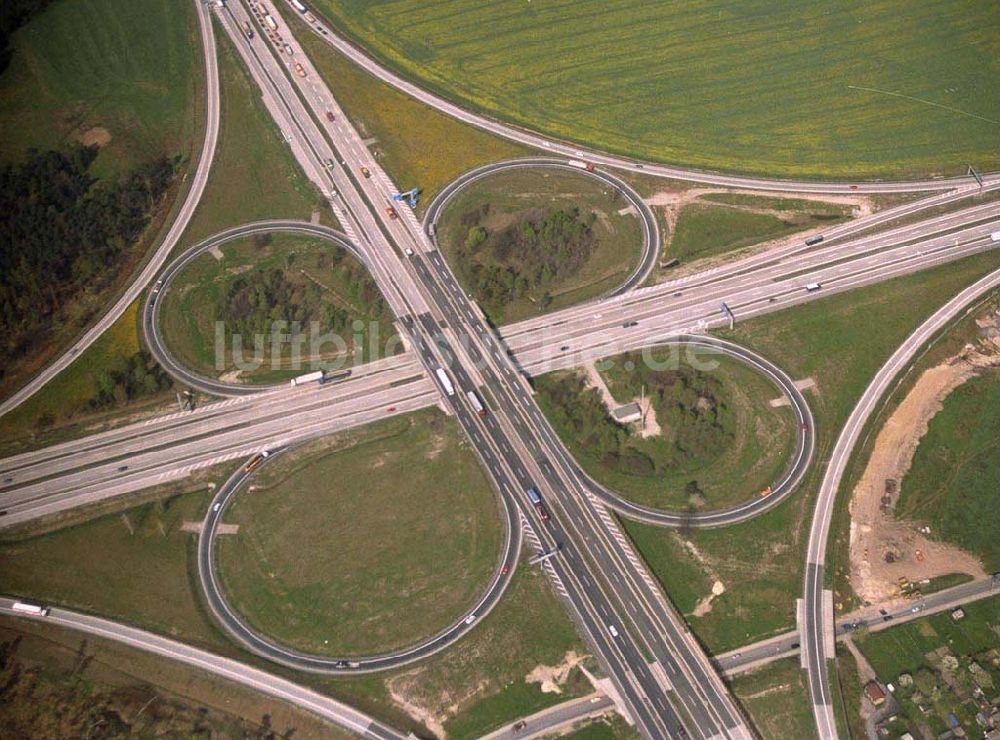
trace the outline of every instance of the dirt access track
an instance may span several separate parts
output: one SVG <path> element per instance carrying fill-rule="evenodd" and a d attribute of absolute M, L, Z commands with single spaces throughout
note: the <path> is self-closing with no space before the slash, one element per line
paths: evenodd
<path fill-rule="evenodd" d="M 870 458 L 862 476 L 852 493 L 850 504 L 850 578 L 852 587 L 857 596 L 869 603 L 878 603 L 900 596 L 900 577 L 915 582 L 924 579 L 957 572 L 979 577 L 986 576 L 979 559 L 955 546 L 932 540 L 922 534 L 913 523 L 894 519 L 893 507 L 899 496 L 898 485 L 910 467 L 919 442 L 926 432 L 931 418 L 941 409 L 944 399 L 956 388 L 979 373 L 984 368 L 1000 365 L 1000 346 L 988 340 L 975 345 L 967 345 L 961 352 L 939 365 L 924 372 L 878 433 Z"/>

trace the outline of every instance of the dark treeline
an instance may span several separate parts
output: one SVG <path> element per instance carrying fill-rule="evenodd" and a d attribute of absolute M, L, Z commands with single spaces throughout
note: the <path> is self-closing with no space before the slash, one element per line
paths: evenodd
<path fill-rule="evenodd" d="M 24 354 L 38 334 L 48 330 L 59 317 L 59 310 L 85 290 L 101 290 L 114 281 L 128 249 L 138 240 L 171 182 L 174 164 L 164 157 L 138 167 L 117 182 L 101 182 L 88 173 L 98 151 L 93 147 L 75 146 L 64 151 L 31 151 L 24 163 L 6 166 L 0 173 L 0 329 L 3 333 L 4 353 L 9 359 Z"/>
<path fill-rule="evenodd" d="M 10 47 L 10 37 L 13 32 L 26 23 L 35 15 L 39 13 L 49 4 L 50 0 L 3 0 L 0 4 L 0 74 L 6 69 L 11 59 L 12 51 Z"/>
<path fill-rule="evenodd" d="M 590 256 L 596 243 L 592 228 L 597 216 L 592 212 L 583 217 L 578 209 L 555 211 L 540 217 L 529 217 L 502 230 L 492 232 L 480 223 L 482 218 L 488 215 L 488 205 L 480 210 L 464 216 L 461 224 L 468 228 L 466 239 L 457 252 L 459 261 L 473 284 L 473 291 L 488 310 L 499 311 L 507 304 L 520 297 L 531 296 L 546 306 L 550 300 L 548 290 L 555 280 L 564 278 L 577 272 Z"/>
<path fill-rule="evenodd" d="M 99 410 L 124 405 L 131 401 L 168 389 L 173 385 L 171 379 L 147 351 L 141 351 L 127 358 L 121 357 L 112 368 L 102 371 L 96 378 L 96 393 L 89 403 L 90 409 Z"/>

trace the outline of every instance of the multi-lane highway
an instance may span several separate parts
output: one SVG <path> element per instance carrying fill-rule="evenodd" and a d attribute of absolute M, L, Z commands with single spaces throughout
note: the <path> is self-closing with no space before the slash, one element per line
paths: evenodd
<path fill-rule="evenodd" d="M 168 231 L 139 274 L 109 310 L 61 355 L 34 376 L 28 382 L 0 404 L 0 416 L 16 408 L 67 367 L 100 337 L 127 309 L 153 280 L 185 230 L 200 201 L 207 183 L 216 148 L 220 120 L 219 83 L 215 43 L 209 10 L 203 1 L 195 0 L 204 60 L 206 93 L 206 111 L 205 138 L 187 194 Z"/>
<path fill-rule="evenodd" d="M 721 681 L 601 505 L 587 498 L 551 442 L 550 432 L 525 385 L 441 260 L 432 250 L 415 218 L 406 210 L 397 219 L 387 205 L 396 191 L 288 33 L 279 42 L 290 45 L 298 74 L 290 75 L 290 60 L 276 55 L 259 33 L 244 57 L 266 95 L 273 95 L 295 127 L 293 136 L 303 138 L 296 152 L 314 172 L 332 160 L 342 166 L 327 169 L 327 191 L 336 190 L 335 211 L 346 232 L 368 253 L 368 264 L 428 372 L 447 367 L 461 393 L 447 391 L 443 397 L 477 450 L 491 449 L 499 463 L 485 466 L 502 494 L 518 504 L 547 547 L 561 546 L 560 555 L 551 560 L 557 581 L 585 637 L 615 683 L 631 716 L 647 737 L 675 734 L 683 727 L 698 735 L 748 736 L 749 730 Z M 223 12 L 223 24 L 234 39 L 239 39 L 238 24 L 248 20 L 243 7 L 230 4 Z M 484 394 L 492 407 L 485 420 L 471 413 L 463 395 L 472 389 Z M 551 507 L 551 516 L 527 504 L 524 491 L 535 484 L 541 488 Z M 661 673 L 651 671 L 642 657 L 642 645 L 656 656 Z M 321 126 L 327 110 L 333 113 L 336 124 Z M 357 176 L 363 167 L 373 174 L 370 179 Z"/>
<path fill-rule="evenodd" d="M 162 636 L 109 620 L 53 606 L 48 616 L 35 617 L 13 612 L 12 607 L 16 600 L 8 597 L 0 597 L 0 613 L 13 617 L 46 623 L 121 643 L 127 646 L 180 662 L 220 678 L 244 685 L 265 695 L 294 704 L 361 737 L 382 740 L 403 740 L 409 736 L 347 705 L 279 676 L 249 665 Z"/>

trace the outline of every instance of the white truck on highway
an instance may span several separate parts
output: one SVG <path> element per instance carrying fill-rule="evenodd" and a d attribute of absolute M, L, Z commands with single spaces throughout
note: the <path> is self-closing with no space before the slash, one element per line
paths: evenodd
<path fill-rule="evenodd" d="M 46 606 L 33 604 L 28 602 L 16 601 L 12 606 L 12 611 L 22 614 L 39 617 L 48 616 L 50 611 L 49 607 Z"/>
<path fill-rule="evenodd" d="M 291 379 L 290 384 L 293 387 L 316 381 L 322 381 L 324 377 L 324 371 L 316 371 L 310 373 L 304 374 Z"/>
<path fill-rule="evenodd" d="M 594 165 L 580 160 L 573 159 L 568 161 L 567 164 L 570 166 L 587 171 L 588 172 L 593 172 L 595 168 Z"/>
<path fill-rule="evenodd" d="M 992 232 L 990 235 L 991 240 L 994 242 L 1000 242 L 1000 231 L 996 231 L 998 232 Z"/>
<path fill-rule="evenodd" d="M 466 393 L 467 397 L 476 414 L 482 418 L 486 418 L 486 409 L 475 390 L 471 390 Z"/>
<path fill-rule="evenodd" d="M 455 396 L 455 390 L 451 380 L 445 370 L 439 367 L 440 368 L 436 368 L 435 373 L 441 385 L 448 396 Z"/>

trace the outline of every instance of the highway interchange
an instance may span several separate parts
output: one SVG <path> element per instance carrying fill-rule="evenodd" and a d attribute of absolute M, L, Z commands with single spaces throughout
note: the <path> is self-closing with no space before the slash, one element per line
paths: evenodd
<path fill-rule="evenodd" d="M 349 379 L 325 388 L 279 389 L 205 405 L 193 412 L 173 415 L 0 461 L 7 485 L 0 491 L 8 525 L 186 476 L 191 471 L 438 402 L 448 408 L 471 439 L 508 512 L 508 543 L 519 542 L 522 521 L 547 548 L 562 547 L 550 573 L 591 647 L 615 682 L 626 709 L 645 736 L 675 735 L 683 725 L 692 736 L 747 737 L 751 732 L 714 668 L 637 557 L 604 504 L 620 510 L 623 502 L 585 477 L 536 408 L 523 376 L 574 365 L 723 324 L 720 303 L 724 300 L 740 320 L 816 298 L 803 286 L 817 281 L 826 295 L 931 266 L 991 248 L 989 233 L 996 229 L 997 207 L 990 202 L 872 235 L 861 230 L 885 222 L 886 215 L 829 230 L 822 248 L 787 247 L 736 261 L 712 271 L 637 290 L 656 260 L 650 249 L 621 294 L 493 331 L 461 289 L 413 213 L 402 207 L 399 219 L 388 219 L 384 209 L 395 190 L 288 32 L 281 30 L 309 74 L 299 79 L 269 46 L 264 28 L 242 5 L 233 3 L 215 11 L 264 94 L 265 103 L 283 131 L 290 132 L 294 155 L 327 196 L 347 236 L 325 235 L 353 248 L 372 271 L 408 340 L 408 353 L 355 371 Z M 825 724 L 826 667 L 819 593 L 828 513 L 839 478 L 824 485 L 814 522 L 805 587 L 807 611 L 803 641 L 821 736 L 836 736 L 833 724 Z M 685 179 L 761 189 L 819 192 L 956 189 L 898 209 L 905 214 L 972 194 L 964 182 L 838 184 L 794 183 L 687 173 Z M 460 390 L 476 389 L 487 398 L 492 413 L 479 420 L 462 397 L 443 394 L 428 379 L 436 367 L 447 367 Z M 813 433 L 806 403 L 794 404 L 803 432 L 783 495 L 791 491 L 808 462 Z M 554 516 L 546 523 L 523 497 L 524 489 L 538 484 Z M 155 278 L 170 249 L 159 248 L 160 262 L 132 285 L 136 295 Z M 917 331 L 896 363 L 905 363 L 928 337 Z M 512 569 L 507 547 L 489 590 L 502 592 L 502 565 Z M 943 322 L 969 302 L 968 290 L 943 309 Z M 587 154 L 587 161 L 637 168 L 614 157 Z M 156 300 L 147 298 L 147 334 L 156 327 Z M 750 359 L 772 369 L 783 392 L 790 379 L 760 357 Z M 248 44 L 238 28 L 245 19 L 259 31 Z M 712 525 L 741 520 L 758 512 L 730 512 Z M 678 178 L 677 170 L 648 165 L 645 172 Z M 876 402 L 884 391 L 873 384 L 862 401 Z M 538 147 L 572 157 L 556 141 Z M 981 292 L 997 285 L 986 278 L 974 287 Z M 336 124 L 326 125 L 323 113 L 335 109 Z M 844 463 L 854 443 L 849 434 L 844 443 Z M 374 173 L 371 181 L 357 176 L 362 166 Z M 633 516 L 668 516 L 658 512 L 624 512 Z M 536 136 L 513 128 L 503 136 Z M 204 387 L 225 396 L 238 390 Z M 472 628 L 463 620 L 451 629 Z M 986 190 L 1000 185 L 988 177 Z M 172 372 L 188 372 L 175 363 Z"/>

